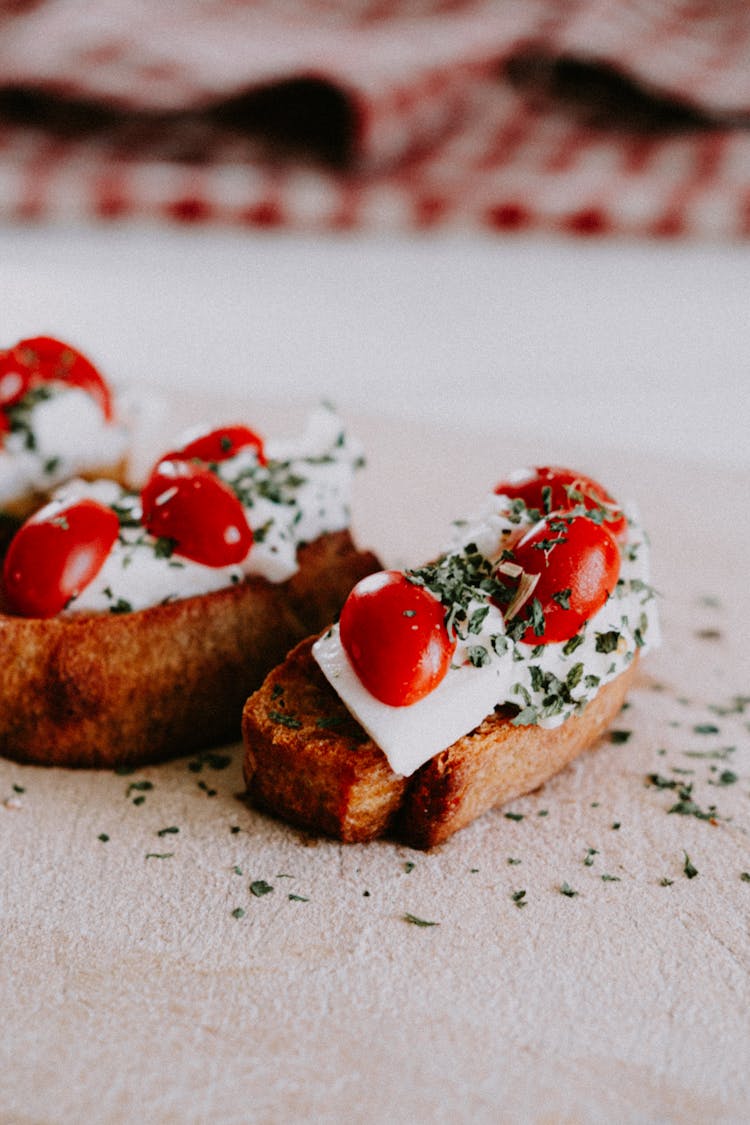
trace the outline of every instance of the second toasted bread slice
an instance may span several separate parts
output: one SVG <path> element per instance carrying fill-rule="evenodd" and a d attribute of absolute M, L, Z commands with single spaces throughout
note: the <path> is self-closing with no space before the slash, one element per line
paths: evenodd
<path fill-rule="evenodd" d="M 246 703 L 243 715 L 243 733 L 246 746 L 245 777 L 250 797 L 259 806 L 296 825 L 349 842 L 362 842 L 388 833 L 412 847 L 426 849 L 439 844 L 487 810 L 540 787 L 584 750 L 594 745 L 619 712 L 634 676 L 637 660 L 597 694 L 584 710 L 553 729 L 512 724 L 513 710 L 497 710 L 476 728 L 426 763 L 408 779 L 393 773 L 382 753 L 350 714 L 326 680 L 311 654 L 313 638 L 300 643 Z"/>

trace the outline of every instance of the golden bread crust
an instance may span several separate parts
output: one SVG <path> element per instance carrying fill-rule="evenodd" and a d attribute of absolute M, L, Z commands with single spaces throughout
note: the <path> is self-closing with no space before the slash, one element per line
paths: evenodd
<path fill-rule="evenodd" d="M 392 772 L 383 754 L 352 717 L 324 677 L 310 653 L 314 637 L 299 644 L 245 704 L 242 726 L 246 748 L 245 778 L 250 798 L 259 806 L 305 829 L 330 835 L 345 842 L 362 842 L 387 833 L 411 847 L 426 849 L 437 845 L 487 810 L 536 789 L 597 741 L 619 712 L 635 674 L 637 658 L 617 678 L 601 689 L 583 711 L 552 730 L 533 725 L 514 726 L 508 712 L 498 711 L 406 779 Z"/>
<path fill-rule="evenodd" d="M 40 620 L 0 614 L 0 644 L 4 667 L 0 690 L 0 751 L 6 756 L 42 765 L 93 767 L 133 766 L 240 738 L 239 718 L 244 700 L 295 642 L 334 617 L 354 583 L 380 566 L 374 555 L 356 550 L 348 530 L 325 535 L 298 550 L 299 570 L 289 581 L 275 585 L 259 577 L 209 594 L 125 614 L 89 614 Z"/>

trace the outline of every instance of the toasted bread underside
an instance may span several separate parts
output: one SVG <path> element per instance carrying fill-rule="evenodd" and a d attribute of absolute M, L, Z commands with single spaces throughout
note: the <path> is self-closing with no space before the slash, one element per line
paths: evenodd
<path fill-rule="evenodd" d="M 243 701 L 296 642 L 336 616 L 351 586 L 380 565 L 374 555 L 356 550 L 347 530 L 328 534 L 299 549 L 299 571 L 286 583 L 276 584 L 255 577 L 233 587 L 131 613 L 71 616 L 40 620 L 0 614 L 0 649 L 4 657 L 0 682 L 0 754 L 42 765 L 105 767 L 136 765 L 239 739 Z"/>
<path fill-rule="evenodd" d="M 314 637 L 298 645 L 244 705 L 243 732 L 246 747 L 245 778 L 250 798 L 260 807 L 300 827 L 348 842 L 363 842 L 387 833 L 411 847 L 426 849 L 439 844 L 487 810 L 535 790 L 598 740 L 621 709 L 635 672 L 636 661 L 598 693 L 583 711 L 552 730 L 533 725 L 513 726 L 511 711 L 497 711 L 406 779 L 392 772 L 383 753 L 352 717 L 324 677 L 310 653 Z"/>

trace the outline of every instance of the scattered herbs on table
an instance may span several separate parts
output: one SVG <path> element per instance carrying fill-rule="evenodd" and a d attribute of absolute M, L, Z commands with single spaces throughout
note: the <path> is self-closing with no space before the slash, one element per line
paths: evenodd
<path fill-rule="evenodd" d="M 262 897 L 274 891 L 273 886 L 263 879 L 251 882 L 249 889 L 251 893 L 254 897 Z"/>
<path fill-rule="evenodd" d="M 407 912 L 402 916 L 403 920 L 418 927 L 429 927 L 438 926 L 440 923 L 423 919 L 413 914 Z"/>
<path fill-rule="evenodd" d="M 684 852 L 684 864 L 683 869 L 685 876 L 689 879 L 693 879 L 700 874 L 693 864 L 687 852 Z"/>

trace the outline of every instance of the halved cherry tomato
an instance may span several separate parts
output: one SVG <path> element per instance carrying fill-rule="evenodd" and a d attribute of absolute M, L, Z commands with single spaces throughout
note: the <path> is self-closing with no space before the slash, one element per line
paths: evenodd
<path fill-rule="evenodd" d="M 528 599 L 519 609 L 518 618 L 529 623 L 521 638 L 526 643 L 535 645 L 566 641 L 575 635 L 587 620 L 599 610 L 614 589 L 619 575 L 621 553 L 610 531 L 585 516 L 571 516 L 564 511 L 551 513 L 529 529 L 512 550 L 513 562 L 520 566 L 527 575 L 538 576 L 538 580 Z M 513 587 L 500 569 L 497 576 L 503 583 Z M 537 615 L 540 609 L 544 619 Z"/>
<path fill-rule="evenodd" d="M 253 535 L 240 502 L 230 487 L 204 466 L 178 459 L 166 459 L 158 463 L 141 494 L 143 523 L 153 536 L 173 539 L 176 553 L 208 566 L 218 567 L 239 563 L 245 558 L 253 543 Z"/>
<path fill-rule="evenodd" d="M 374 697 L 391 706 L 405 706 L 415 703 L 434 690 L 447 673 L 456 645 L 445 627 L 445 610 L 441 603 L 425 589 L 412 583 L 399 571 L 383 571 L 365 578 L 354 587 L 343 607 L 340 619 L 340 635 L 343 646 L 361 682 Z"/>
<path fill-rule="evenodd" d="M 40 509 L 23 524 L 12 540 L 4 561 L 3 576 L 5 593 L 11 608 L 17 613 L 30 617 L 47 618 L 59 613 L 75 595 L 79 594 L 99 573 L 119 533 L 119 520 L 111 509 L 92 499 L 84 498 L 63 503 L 53 502 Z"/>
<path fill-rule="evenodd" d="M 254 449 L 260 464 L 266 464 L 263 441 L 259 435 L 244 425 L 230 425 L 213 429 L 200 434 L 176 451 L 167 455 L 170 458 L 198 459 L 208 463 L 224 461 L 232 457 L 242 449 L 250 447 Z"/>
<path fill-rule="evenodd" d="M 112 398 L 110 389 L 101 374 L 82 353 L 70 345 L 51 337 L 41 336 L 22 340 L 9 352 L 16 364 L 29 375 L 29 387 L 52 381 L 62 382 L 83 389 L 98 403 L 106 419 L 112 420 Z"/>
<path fill-rule="evenodd" d="M 610 532 L 617 537 L 621 536 L 627 528 L 627 521 L 618 504 L 599 483 L 591 478 L 567 468 L 551 466 L 540 466 L 516 472 L 507 480 L 495 485 L 494 493 L 505 495 L 512 499 L 521 498 L 527 507 L 538 509 L 542 515 L 549 511 L 569 510 L 581 502 L 589 510 L 606 509 L 605 524 Z"/>

